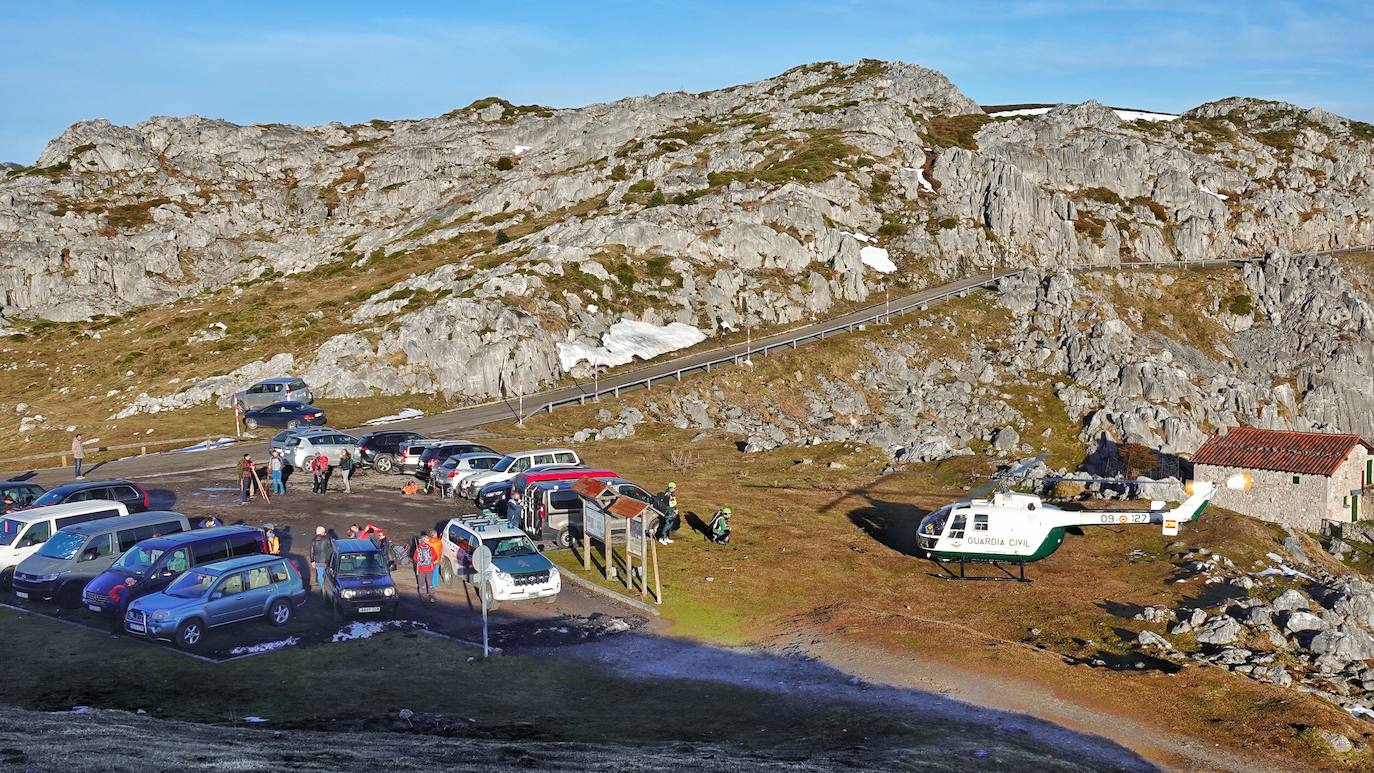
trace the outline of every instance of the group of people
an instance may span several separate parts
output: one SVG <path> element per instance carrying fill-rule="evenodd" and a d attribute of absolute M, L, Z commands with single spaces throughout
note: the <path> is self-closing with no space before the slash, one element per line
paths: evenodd
<path fill-rule="evenodd" d="M 312 475 L 312 493 L 323 494 L 327 492 L 329 480 L 334 469 L 339 470 L 345 494 L 351 494 L 351 476 L 357 465 L 349 451 L 343 450 L 338 466 L 331 466 L 327 456 L 317 453 L 308 460 L 304 469 Z M 245 453 L 239 463 L 239 473 L 241 493 L 241 501 L 245 503 L 255 497 L 255 490 L 260 490 L 263 485 L 257 471 L 257 467 L 250 454 Z M 286 461 L 281 449 L 272 449 L 267 467 L 271 479 L 271 495 L 281 495 L 286 493 L 285 480 Z"/>
<path fill-rule="evenodd" d="M 654 537 L 661 544 L 673 544 L 672 534 L 680 528 L 676 491 L 678 485 L 674 482 L 669 482 L 665 490 L 654 497 L 653 505 L 662 514 L 655 527 Z M 729 542 L 731 530 L 730 523 L 731 507 L 725 506 L 716 511 L 708 525 L 706 536 L 712 543 L 725 544 Z"/>
<path fill-rule="evenodd" d="M 308 559 L 315 581 L 315 586 L 323 594 L 323 582 L 326 571 L 334 555 L 334 538 L 325 526 L 317 526 L 309 548 Z M 354 523 L 348 526 L 345 539 L 366 539 L 371 541 L 383 555 L 388 557 L 389 564 L 394 568 L 394 563 L 391 559 L 391 544 L 384 530 L 370 522 L 364 526 Z M 275 528 L 269 524 L 263 527 L 268 533 L 269 547 L 275 534 Z"/>

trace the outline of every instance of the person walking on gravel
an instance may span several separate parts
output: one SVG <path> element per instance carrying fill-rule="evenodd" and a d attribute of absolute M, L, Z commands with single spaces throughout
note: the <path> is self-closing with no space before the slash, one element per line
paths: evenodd
<path fill-rule="evenodd" d="M 436 568 L 437 557 L 429 543 L 426 536 L 422 535 L 417 542 L 412 556 L 417 574 L 417 592 L 420 597 L 430 602 L 434 602 L 433 579 Z"/>
<path fill-rule="evenodd" d="M 79 480 L 85 478 L 82 474 L 82 469 L 84 458 L 84 446 L 81 433 L 77 433 L 72 442 L 72 454 L 74 462 L 74 477 Z"/>
<path fill-rule="evenodd" d="M 333 556 L 334 548 L 333 543 L 323 526 L 317 526 L 316 535 L 313 539 L 310 546 L 310 565 L 314 573 L 316 587 L 323 594 L 323 580 L 328 566 Z"/>
<path fill-rule="evenodd" d="M 284 468 L 284 464 L 280 449 L 272 449 L 271 456 L 269 462 L 269 469 L 271 474 L 272 484 L 272 491 L 273 495 L 285 493 L 283 478 Z"/>
<path fill-rule="evenodd" d="M 341 474 L 345 494 L 351 494 L 350 476 L 354 468 L 354 461 L 349 450 L 342 450 L 341 459 L 338 467 Z"/>

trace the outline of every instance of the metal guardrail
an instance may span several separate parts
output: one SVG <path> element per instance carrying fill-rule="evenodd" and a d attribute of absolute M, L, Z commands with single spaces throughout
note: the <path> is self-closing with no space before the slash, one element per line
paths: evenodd
<path fill-rule="evenodd" d="M 108 446 L 89 447 L 84 449 L 84 453 L 91 454 L 102 453 L 114 451 L 138 449 L 140 457 L 148 455 L 147 448 L 167 445 L 192 444 L 200 442 L 213 443 L 225 437 L 224 435 L 217 435 L 185 438 L 168 438 Z M 5 464 L 58 457 L 62 460 L 62 466 L 65 466 L 71 451 L 63 452 L 48 452 L 8 458 L 0 459 L 0 464 Z"/>
<path fill-rule="evenodd" d="M 715 365 L 738 364 L 757 354 L 767 356 L 771 351 L 781 348 L 795 349 L 798 345 L 841 332 L 850 332 L 865 325 L 926 308 L 954 297 L 964 297 L 972 291 L 993 285 L 1005 278 L 1016 277 L 1036 267 L 990 274 L 978 280 L 958 280 L 936 288 L 933 295 L 898 305 L 869 307 L 867 314 L 857 319 L 809 331 L 790 338 L 762 345 L 757 348 L 730 352 L 714 358 L 663 373 L 543 403 L 530 413 L 552 412 L 556 407 L 575 404 L 582 405 L 606 395 L 618 397 L 622 391 L 638 388 L 651 389 L 653 382 L 668 379 L 681 381 L 683 374 L 699 371 L 709 372 Z M 1265 255 L 1188 261 L 1147 261 L 1071 266 L 1070 271 L 1076 272 L 1157 268 L 1184 268 L 1191 269 L 1243 264 L 1263 260 Z M 1331 255 L 1370 251 L 1374 245 L 1360 246 L 1293 254 L 1298 256 L 1315 255 Z"/>

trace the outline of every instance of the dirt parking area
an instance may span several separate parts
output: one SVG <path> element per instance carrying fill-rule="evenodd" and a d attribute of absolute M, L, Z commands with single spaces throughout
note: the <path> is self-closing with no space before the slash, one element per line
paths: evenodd
<path fill-rule="evenodd" d="M 294 561 L 309 585 L 314 581 L 307 562 L 310 542 L 319 525 L 341 537 L 351 524 L 377 524 L 393 540 L 405 544 L 422 530 L 441 529 L 450 517 L 474 511 L 471 501 L 418 494 L 405 496 L 400 490 L 409 477 L 362 472 L 351 481 L 352 494 L 345 494 L 336 475 L 327 493 L 316 496 L 299 475 L 287 481 L 287 494 L 242 503 L 235 479 L 224 480 L 222 472 L 194 472 L 151 478 L 143 482 L 150 494 L 152 508 L 183 512 L 194 523 L 213 513 L 226 524 L 275 525 L 282 539 L 282 552 Z M 288 624 L 278 627 L 262 622 L 241 623 L 210 630 L 196 654 L 220 661 L 288 647 L 301 647 L 369 636 L 386 628 L 422 628 L 467 642 L 482 642 L 481 602 L 472 587 L 459 581 L 439 588 L 436 602 L 425 602 L 417 596 L 416 575 L 411 567 L 398 567 L 393 574 L 401 599 L 396 621 L 367 616 L 339 624 L 315 587 Z M 550 599 L 503 603 L 488 611 L 490 645 L 512 651 L 577 644 L 651 626 L 647 614 L 566 582 L 558 596 Z M 109 631 L 113 623 L 83 608 L 67 611 L 51 605 L 22 602 L 6 592 L 0 598 L 4 603 L 88 627 Z"/>

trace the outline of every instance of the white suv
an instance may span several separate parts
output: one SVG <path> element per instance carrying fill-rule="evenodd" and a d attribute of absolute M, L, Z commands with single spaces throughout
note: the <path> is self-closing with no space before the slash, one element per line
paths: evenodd
<path fill-rule="evenodd" d="M 533 599 L 556 596 L 561 590 L 560 572 L 522 530 L 509 526 L 504 519 L 493 519 L 480 516 L 464 516 L 449 520 L 443 532 L 440 566 L 441 579 L 446 585 L 456 579 L 474 585 L 479 585 L 472 566 L 472 556 L 479 546 L 486 546 L 492 553 L 491 600 L 500 601 Z"/>
<path fill-rule="evenodd" d="M 533 466 L 557 464 L 566 465 L 578 465 L 582 462 L 574 450 L 565 448 L 552 448 L 508 453 L 489 470 L 466 477 L 459 483 L 458 494 L 466 498 L 474 498 L 484 485 L 509 480 Z"/>

